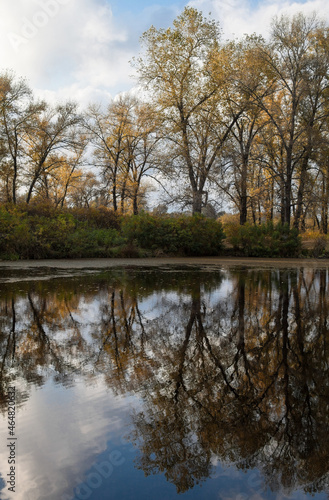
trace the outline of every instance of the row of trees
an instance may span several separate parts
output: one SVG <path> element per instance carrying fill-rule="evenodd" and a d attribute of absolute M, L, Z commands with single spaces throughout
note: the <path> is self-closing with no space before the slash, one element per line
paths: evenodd
<path fill-rule="evenodd" d="M 200 212 L 212 185 L 219 187 L 233 203 L 239 212 L 242 225 L 251 216 L 254 221 L 272 217 L 279 212 L 282 222 L 290 224 L 292 214 L 296 228 L 304 224 L 307 215 L 313 214 L 326 233 L 328 224 L 328 104 L 329 34 L 327 25 L 313 16 L 308 18 L 300 13 L 292 18 L 282 17 L 273 21 L 270 39 L 266 41 L 258 36 L 247 36 L 243 39 L 220 44 L 218 26 L 212 21 L 208 21 L 195 9 L 187 8 L 175 21 L 172 29 L 164 30 L 151 29 L 142 36 L 146 53 L 136 62 L 141 79 L 149 90 L 158 113 L 162 114 L 168 136 L 176 153 L 174 164 L 178 172 L 184 172 L 192 194 L 193 212 Z"/>
<path fill-rule="evenodd" d="M 283 16 L 273 21 L 269 40 L 255 35 L 223 43 L 218 24 L 195 9 L 187 7 L 168 29 L 151 28 L 142 35 L 142 55 L 134 61 L 144 100 L 125 95 L 112 102 L 105 111 L 93 105 L 84 114 L 78 114 L 76 105 L 68 104 L 53 108 L 43 102 L 36 102 L 27 84 L 8 74 L 0 76 L 0 174 L 3 200 L 15 202 L 23 195 L 28 204 L 33 197 L 48 198 L 57 205 L 73 204 L 78 205 L 102 204 L 123 212 L 130 210 L 136 214 L 145 204 L 146 178 L 152 178 L 166 183 L 167 199 L 191 207 L 193 213 L 199 213 L 210 203 L 230 203 L 239 214 L 241 225 L 250 220 L 256 223 L 279 216 L 282 222 L 303 229 L 309 217 L 327 234 L 329 201 L 328 121 L 329 31 L 327 24 L 315 16 L 307 17 L 300 13 L 291 18 Z"/>
<path fill-rule="evenodd" d="M 101 112 L 100 108 L 92 105 L 85 114 L 79 113 L 77 104 L 69 102 L 63 105 L 51 106 L 44 101 L 36 101 L 32 92 L 24 80 L 17 80 L 13 74 L 7 73 L 0 75 L 0 176 L 2 201 L 16 203 L 22 200 L 29 204 L 32 199 L 40 201 L 46 200 L 60 207 L 67 205 L 82 207 L 93 205 L 113 206 L 114 211 L 121 209 L 122 213 L 131 206 L 135 214 L 142 203 L 144 190 L 142 179 L 150 169 L 154 170 L 157 160 L 155 154 L 158 138 L 154 137 L 155 121 L 151 114 L 149 106 L 129 97 L 122 98 L 110 104 L 106 112 Z"/>

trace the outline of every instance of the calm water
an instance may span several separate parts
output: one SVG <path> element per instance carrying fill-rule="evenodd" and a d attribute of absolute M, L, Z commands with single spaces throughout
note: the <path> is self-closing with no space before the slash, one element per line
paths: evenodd
<path fill-rule="evenodd" d="M 194 499 L 239 500 L 329 498 L 329 270 L 325 268 L 263 269 L 215 266 L 206 268 L 120 269 L 59 274 L 44 270 L 20 272 L 1 268 L 0 281 L 0 406 L 1 412 L 0 473 L 0 498 L 20 500 L 75 500 L 79 499 L 148 500 Z M 8 425 L 8 391 L 14 387 L 16 402 L 14 440 L 10 439 Z M 10 445 L 15 459 L 15 494 L 8 491 Z"/>

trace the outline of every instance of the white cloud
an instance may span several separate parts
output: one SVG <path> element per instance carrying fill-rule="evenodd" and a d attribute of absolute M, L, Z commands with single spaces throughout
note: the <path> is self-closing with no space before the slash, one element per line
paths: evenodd
<path fill-rule="evenodd" d="M 116 396 L 106 387 L 102 381 L 98 380 L 89 385 L 79 380 L 74 387 L 63 389 L 49 382 L 41 390 L 32 387 L 29 399 L 17 413 L 17 420 L 20 424 L 17 430 L 17 490 L 13 495 L 6 490 L 8 497 L 13 500 L 47 500 L 61 499 L 64 494 L 70 492 L 84 480 L 83 476 L 98 459 L 99 455 L 109 447 L 109 442 L 120 443 L 127 431 L 125 418 L 127 414 L 127 400 Z M 6 474 L 9 469 L 8 460 L 8 448 L 1 446 L 0 453 L 0 469 L 3 477 L 7 481 Z M 2 444 L 7 441 L 5 416 L 0 415 Z"/>
<path fill-rule="evenodd" d="M 255 33 L 267 36 L 269 32 L 271 21 L 274 16 L 279 16 L 284 13 L 291 15 L 301 11 L 308 15 L 316 11 L 319 17 L 329 20 L 329 5 L 327 0 L 311 0 L 300 2 L 293 2 L 286 0 L 272 1 L 274 0 L 261 1 L 254 3 L 247 0 L 191 0 L 189 5 L 201 10 L 206 14 L 211 13 L 212 17 L 218 20 L 223 31 L 223 38 L 241 37 L 245 34 L 250 34 Z"/>
<path fill-rule="evenodd" d="M 54 101 L 72 99 L 84 105 L 92 101 L 106 102 L 120 92 L 130 90 L 136 83 L 130 76 L 135 72 L 128 62 L 139 53 L 139 36 L 153 24 L 157 27 L 168 27 L 183 7 L 181 0 L 169 5 L 150 5 L 143 7 L 143 1 L 134 12 L 125 12 L 124 2 L 117 8 L 115 16 L 110 7 L 110 0 L 15 0 L 15 2 L 0 2 L 0 70 L 13 69 L 18 76 L 26 77 L 31 87 L 36 91 L 37 95 Z M 300 10 L 309 13 L 316 11 L 322 16 L 329 20 L 329 5 L 326 0 L 309 0 L 302 3 L 285 0 L 274 1 L 269 0 L 255 4 L 247 0 L 193 0 L 188 4 L 197 8 L 219 20 L 224 32 L 224 38 L 239 37 L 245 33 L 262 33 L 266 36 L 272 17 L 283 12 L 293 13 Z"/>
<path fill-rule="evenodd" d="M 85 86 L 82 86 L 77 83 L 72 84 L 56 90 L 51 90 L 39 88 L 34 89 L 36 96 L 40 99 L 44 100 L 53 105 L 73 100 L 79 104 L 82 110 L 92 103 L 107 103 L 112 100 L 113 96 L 109 90 L 98 88 L 89 84 Z"/>
<path fill-rule="evenodd" d="M 115 20 L 109 6 L 101 0 L 17 0 L 0 7 L 0 50 L 1 70 L 9 68 L 14 70 L 16 74 L 27 78 L 31 87 L 64 95 L 67 89 L 72 88 L 77 91 L 71 98 L 76 98 L 77 94 L 95 94 L 100 93 L 105 97 L 110 92 L 128 88 L 133 84 L 129 77 L 131 71 L 129 61 L 133 55 L 129 42 L 127 29 Z"/>

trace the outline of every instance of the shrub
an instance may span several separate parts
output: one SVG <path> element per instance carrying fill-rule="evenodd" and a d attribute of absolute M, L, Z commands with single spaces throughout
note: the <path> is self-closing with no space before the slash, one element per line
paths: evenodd
<path fill-rule="evenodd" d="M 17 206 L 21 212 L 27 214 L 28 217 L 36 217 L 52 218 L 56 216 L 56 208 L 51 202 L 46 200 L 37 202 L 37 201 L 32 200 L 29 204 L 25 203 L 21 203 Z"/>
<path fill-rule="evenodd" d="M 68 237 L 67 244 L 68 257 L 75 258 L 113 257 L 115 253 L 115 249 L 122 247 L 126 244 L 126 239 L 122 237 L 118 231 L 114 229 L 100 229 L 80 228 L 75 231 Z"/>
<path fill-rule="evenodd" d="M 290 228 L 287 224 L 282 225 L 281 223 L 274 224 L 270 221 L 260 225 L 253 225 L 247 222 L 245 225 L 231 226 L 228 231 L 225 226 L 225 231 L 227 235 L 229 243 L 231 243 L 235 251 L 241 252 L 244 256 L 259 257 L 297 257 L 301 252 L 301 240 L 298 234 L 298 230 L 294 228 Z"/>
<path fill-rule="evenodd" d="M 202 216 L 157 216 L 144 213 L 140 215 L 120 217 L 107 208 L 63 210 L 54 208 L 46 204 L 24 205 L 16 206 L 8 204 L 0 207 L 0 258 L 9 259 L 28 258 L 32 259 L 49 258 L 113 257 L 118 256 L 135 257 L 153 255 L 166 255 L 203 256 L 219 255 L 222 251 L 224 235 L 222 223 Z M 248 224 L 241 226 L 234 219 L 229 219 L 225 225 L 225 230 L 228 242 L 233 246 L 234 251 L 240 255 L 260 257 L 297 257 L 301 251 L 301 243 L 297 230 L 291 229 L 287 226 L 270 222 L 259 226 Z M 315 248 L 315 254 L 321 256 L 325 255 L 325 239 L 321 238 Z"/>
<path fill-rule="evenodd" d="M 314 246 L 312 253 L 313 257 L 318 258 L 327 256 L 326 247 L 327 249 L 327 238 L 324 234 L 320 235 L 315 239 Z"/>
<path fill-rule="evenodd" d="M 95 208 L 74 208 L 69 210 L 69 214 L 70 212 L 78 223 L 86 223 L 90 227 L 94 227 L 100 229 L 104 229 L 111 228 L 119 230 L 120 228 L 120 217 L 114 211 L 102 206 Z"/>
<path fill-rule="evenodd" d="M 136 242 L 136 244 L 144 249 L 148 249 L 153 251 L 160 250 L 170 254 L 176 254 L 192 256 L 213 255 L 218 255 L 222 248 L 222 241 L 224 237 L 221 223 L 201 216 L 181 216 L 176 218 L 167 216 L 153 216 L 145 213 L 137 216 L 125 217 L 122 222 L 122 233 L 131 242 Z"/>
<path fill-rule="evenodd" d="M 58 212 L 53 218 L 48 218 L 43 216 L 39 217 L 30 217 L 29 222 L 33 239 L 33 248 L 31 248 L 31 253 L 30 258 L 59 258 L 67 256 L 68 246 L 68 241 L 70 234 L 75 230 L 75 223 L 73 217 L 69 214 Z"/>
<path fill-rule="evenodd" d="M 27 258 L 31 241 L 31 235 L 29 229 L 28 221 L 17 207 L 8 205 L 4 207 L 0 207 L 0 257 L 4 259 L 15 260 L 20 257 Z"/>

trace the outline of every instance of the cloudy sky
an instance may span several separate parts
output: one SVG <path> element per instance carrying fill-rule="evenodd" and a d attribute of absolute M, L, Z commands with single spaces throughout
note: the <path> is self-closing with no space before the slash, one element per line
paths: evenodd
<path fill-rule="evenodd" d="M 329 21 L 329 2 L 325 0 L 195 0 L 188 2 L 181 0 L 36 0 L 0 0 L 0 72 L 10 68 L 15 71 L 16 75 L 25 77 L 38 96 L 54 101 L 70 99 L 77 100 L 83 106 L 91 102 L 106 102 L 119 93 L 130 89 L 136 84 L 132 76 L 133 70 L 128 62 L 139 52 L 139 36 L 153 24 L 157 28 L 169 26 L 174 18 L 188 5 L 195 7 L 219 21 L 224 33 L 224 38 L 238 37 L 244 33 L 266 33 L 272 17 L 283 12 L 292 13 L 301 10 L 306 13 L 316 12 Z"/>

